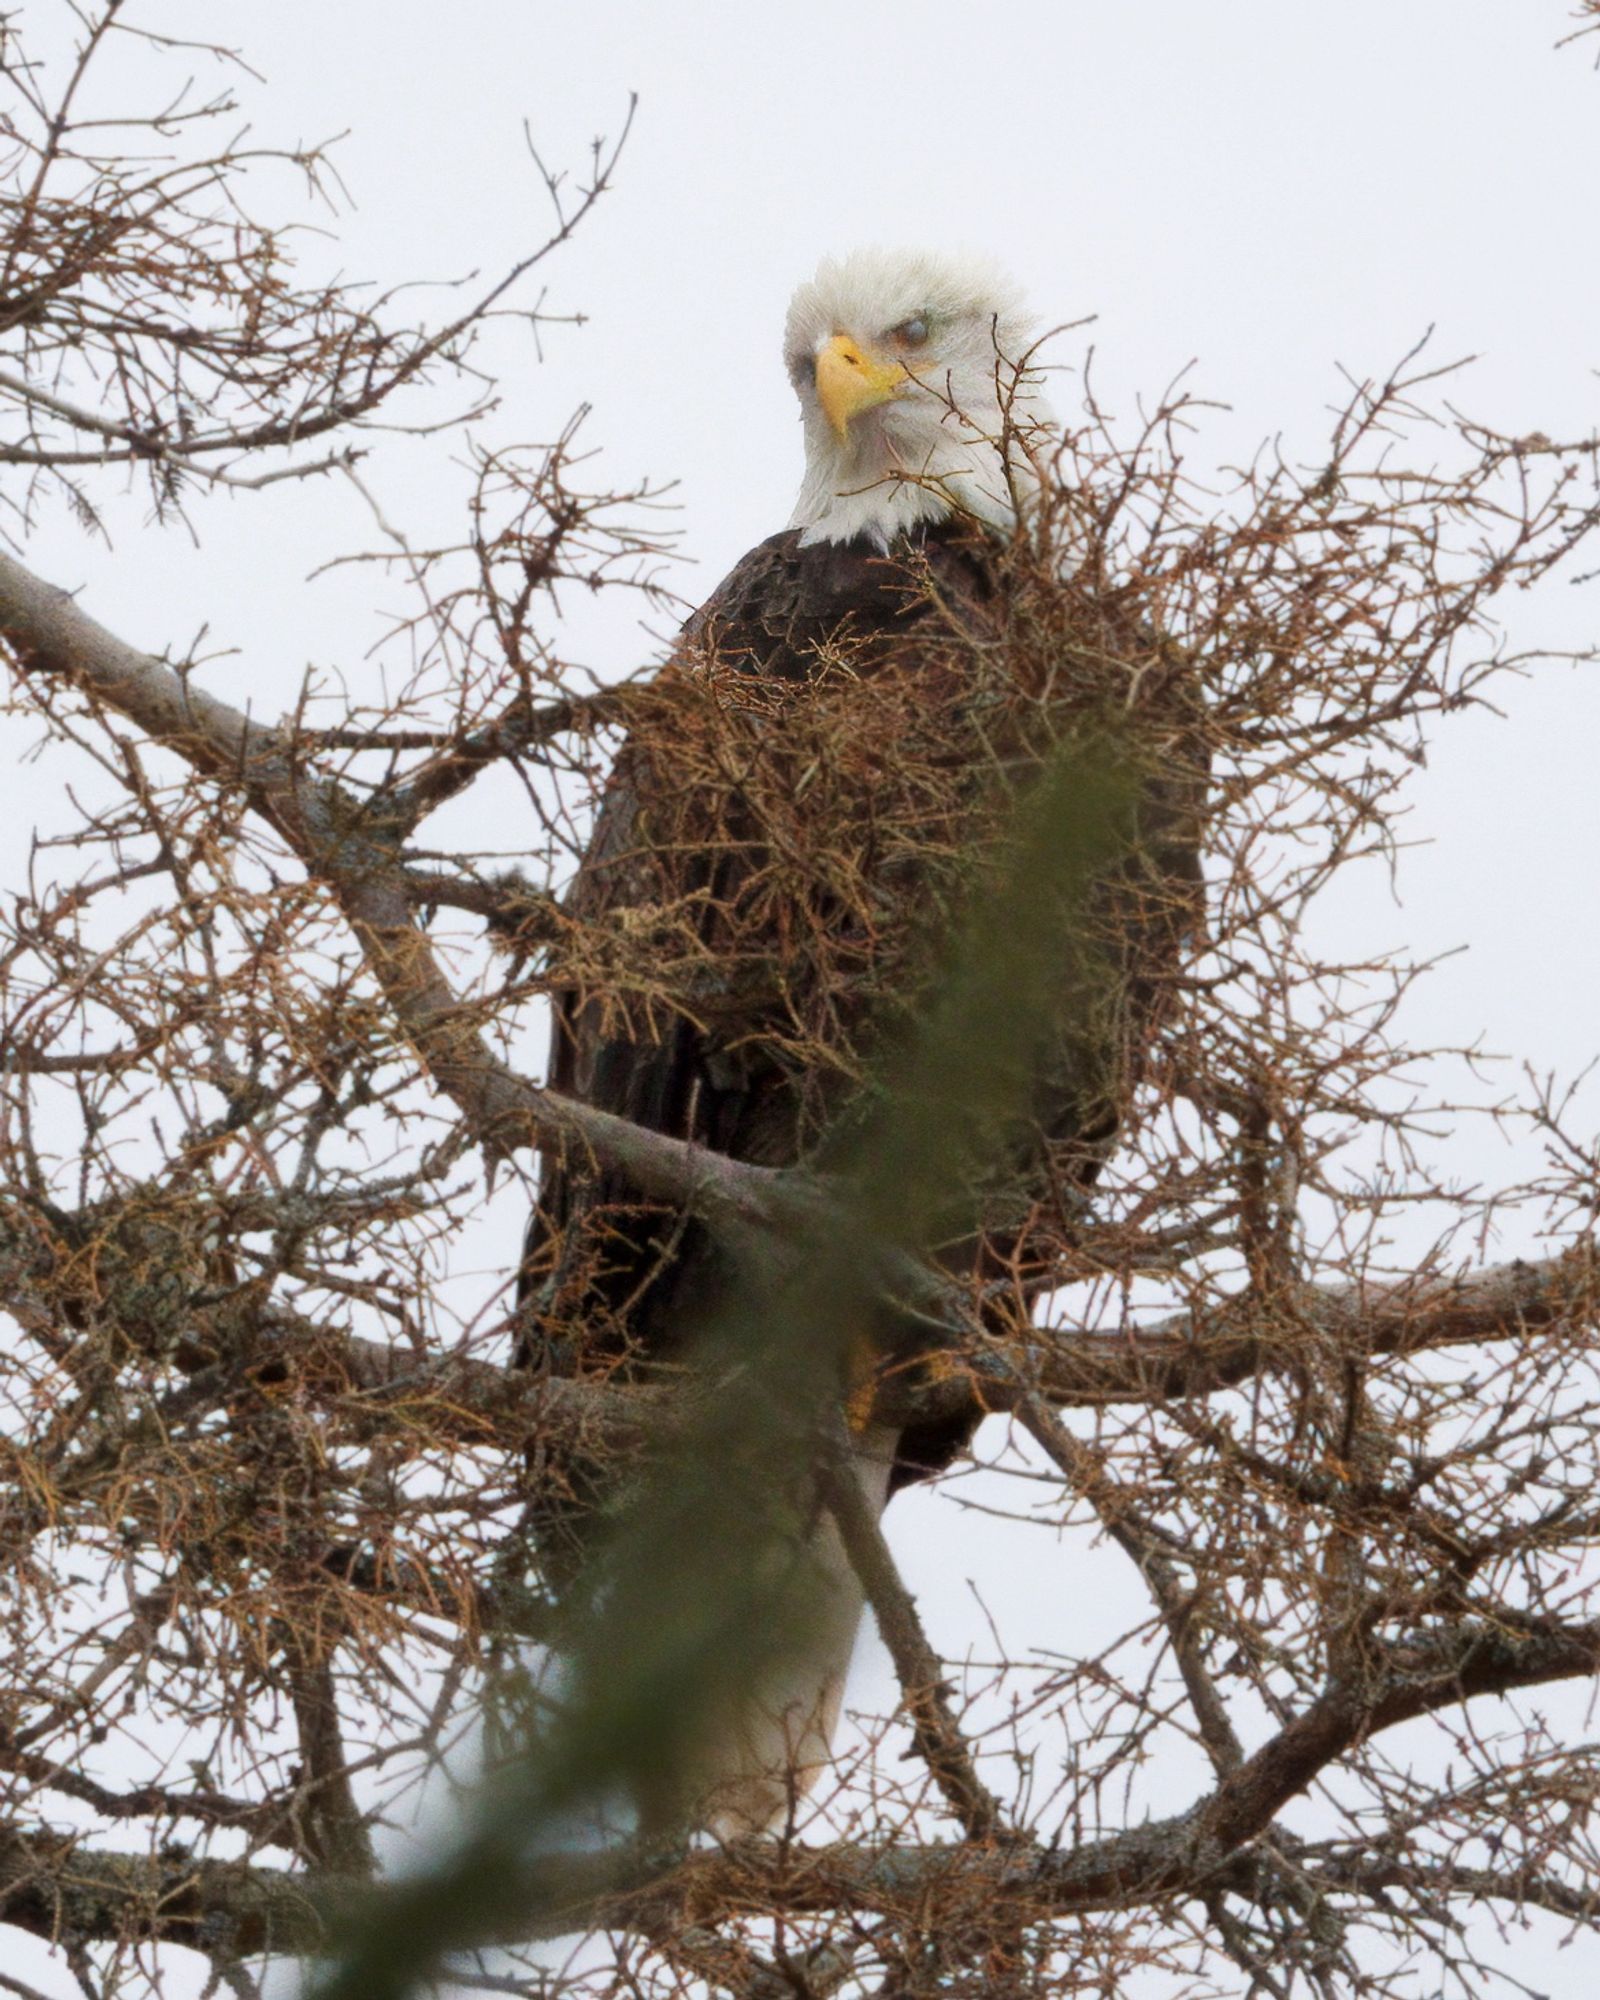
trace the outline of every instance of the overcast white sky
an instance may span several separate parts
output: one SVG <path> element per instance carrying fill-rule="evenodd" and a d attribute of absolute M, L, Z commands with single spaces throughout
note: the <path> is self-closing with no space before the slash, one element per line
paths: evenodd
<path fill-rule="evenodd" d="M 154 26 L 229 36 L 267 80 L 244 99 L 261 142 L 311 141 L 350 129 L 337 154 L 355 209 L 337 223 L 339 266 L 384 281 L 493 269 L 523 249 L 546 220 L 523 146 L 524 119 L 546 160 L 582 171 L 590 139 L 618 131 L 633 90 L 640 110 L 613 195 L 546 274 L 552 311 L 583 311 L 588 323 L 516 346 L 495 436 L 549 438 L 581 401 L 610 480 L 677 479 L 686 597 L 703 596 L 741 551 L 785 522 L 799 475 L 799 432 L 778 346 L 787 294 L 822 253 L 863 242 L 980 246 L 1014 271 L 1047 322 L 1096 318 L 1060 351 L 1076 364 L 1092 339 L 1102 400 L 1124 410 L 1195 360 L 1194 387 L 1230 406 L 1207 417 L 1196 462 L 1240 462 L 1269 436 L 1315 461 L 1346 369 L 1379 375 L 1431 325 L 1438 359 L 1479 355 L 1455 399 L 1504 430 L 1587 436 L 1600 418 L 1600 81 L 1584 48 L 1555 53 L 1570 0 L 1246 0 L 878 5 L 625 0 L 506 5 L 500 0 L 238 0 L 226 9 L 174 2 L 141 10 Z M 1467 717 L 1442 732 L 1414 794 L 1413 839 L 1396 904 L 1374 874 L 1328 912 L 1329 933 L 1362 955 L 1401 943 L 1424 957 L 1466 946 L 1428 981 L 1410 1016 L 1415 1040 L 1468 1041 L 1571 1074 L 1600 1052 L 1595 872 L 1600 850 L 1600 697 L 1592 671 L 1554 667 L 1504 691 L 1506 718 Z M 360 675 L 389 593 L 368 571 L 304 580 L 329 553 L 373 542 L 358 496 L 331 483 L 201 507 L 204 544 L 141 534 L 142 498 L 116 511 L 110 549 L 54 518 L 32 547 L 36 564 L 132 642 L 182 652 L 200 626 L 241 654 L 211 685 L 268 709 L 312 663 Z M 991 1565 L 986 1526 L 934 1496 L 913 1496 L 889 1517 L 942 1644 L 957 1654 L 972 1616 L 963 1578 Z M 1600 642 L 1600 585 L 1559 582 L 1505 607 L 1512 644 L 1578 650 Z M 370 475 L 391 511 L 424 534 L 448 521 L 460 489 L 439 478 L 437 445 L 394 443 Z M 998 1612 L 1059 1592 L 1079 1618 L 1095 1594 L 1051 1546 L 1049 1583 L 1021 1568 L 991 1577 Z M 588 616 L 575 627 L 580 650 L 608 672 L 636 664 L 643 641 L 622 619 Z M 1462 1178 L 1506 1179 L 1536 1156 L 1479 1130 L 1459 1139 Z M 1561 1994 L 1600 1977 L 1600 1944 L 1589 1938 L 1524 1976 Z M 23 773 L 10 837 L 52 812 L 60 761 Z M 886 1674 L 875 1655 L 861 1662 L 862 1699 L 882 1696 Z M 57 0 L 32 0 L 27 22 L 60 20 Z"/>

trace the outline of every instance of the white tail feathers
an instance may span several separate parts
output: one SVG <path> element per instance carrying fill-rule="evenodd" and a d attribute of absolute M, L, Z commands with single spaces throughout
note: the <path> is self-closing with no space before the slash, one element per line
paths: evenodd
<path fill-rule="evenodd" d="M 863 1594 L 830 1515 L 820 1516 L 807 1552 L 811 1560 L 804 1615 L 785 1650 L 712 1737 L 697 1776 L 697 1821 L 720 1839 L 734 1839 L 768 1831 L 788 1818 L 795 1800 L 809 1792 L 827 1765 L 863 1607 Z M 876 1514 L 885 1507 L 897 1433 L 874 1426 L 855 1439 L 854 1470 L 861 1492 Z"/>

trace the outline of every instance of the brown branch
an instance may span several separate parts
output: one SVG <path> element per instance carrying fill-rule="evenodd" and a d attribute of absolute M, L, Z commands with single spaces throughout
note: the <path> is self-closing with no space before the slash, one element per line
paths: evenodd
<path fill-rule="evenodd" d="M 535 888 L 518 876 L 480 880 L 451 870 L 424 869 L 412 864 L 405 869 L 405 883 L 410 900 L 419 907 L 454 908 L 483 918 L 495 930 L 515 934 L 518 943 L 526 948 L 551 943 L 561 935 L 563 921 L 558 899 Z"/>
<path fill-rule="evenodd" d="M 141 1595 L 132 1603 L 128 1620 L 120 1633 L 105 1644 L 99 1663 L 30 1725 L 9 1735 L 6 1753 L 13 1757 L 44 1738 L 68 1719 L 92 1713 L 94 1697 L 99 1689 L 116 1676 L 134 1654 L 149 1647 L 154 1634 L 166 1620 L 177 1598 L 176 1586 L 167 1582 Z"/>
<path fill-rule="evenodd" d="M 314 1890 L 305 1878 L 264 1866 L 96 1851 L 69 1835 L 0 1829 L 0 1920 L 54 1943 L 64 1935 L 81 1940 L 156 1940 L 181 1944 L 224 1962 L 265 1953 L 308 1955 L 326 1946 L 328 1929 Z"/>
<path fill-rule="evenodd" d="M 1229 1327 L 1226 1312 L 1203 1318 L 1183 1312 L 1140 1332 L 1080 1335 L 971 1356 L 943 1353 L 928 1376 L 908 1367 L 892 1367 L 878 1386 L 872 1421 L 895 1426 L 936 1420 L 977 1394 L 992 1412 L 1022 1411 L 1036 1397 L 1057 1407 L 1146 1404 L 1216 1393 L 1250 1377 L 1297 1365 L 1300 1351 L 1288 1328 L 1270 1338 Z M 379 1409 L 423 1400 L 455 1413 L 461 1435 L 499 1430 L 507 1420 L 571 1436 L 589 1450 L 629 1452 L 672 1419 L 676 1399 L 671 1387 L 539 1377 L 461 1352 L 429 1357 L 304 1324 L 300 1328 L 306 1348 Z M 1536 1263 L 1521 1260 L 1460 1277 L 1377 1289 L 1306 1292 L 1301 1311 L 1378 1353 L 1413 1353 L 1436 1347 L 1484 1344 L 1553 1328 L 1590 1308 L 1587 1260 L 1567 1253 Z"/>
<path fill-rule="evenodd" d="M 1102 1457 L 1073 1437 L 1038 1396 L 1026 1396 L 1017 1407 L 1019 1420 L 1076 1489 L 1086 1497 L 1114 1541 L 1129 1556 L 1147 1584 L 1165 1626 L 1206 1750 L 1219 1777 L 1238 1769 L 1244 1758 L 1243 1749 L 1207 1666 L 1195 1618 L 1199 1595 L 1184 1588 L 1174 1561 L 1108 1473 Z"/>
<path fill-rule="evenodd" d="M 128 646 L 10 556 L 0 552 L 0 629 L 24 670 L 64 675 L 87 695 L 127 718 L 207 776 L 241 787 L 253 806 L 279 831 L 308 871 L 332 889 L 403 1029 L 435 1081 L 459 1107 L 477 1143 L 502 1156 L 534 1143 L 572 1148 L 625 1174 L 641 1194 L 685 1203 L 709 1222 L 760 1229 L 768 1224 L 777 1174 L 713 1154 L 529 1084 L 491 1051 L 445 978 L 424 934 L 411 919 L 411 897 L 390 831 L 344 788 L 305 769 L 285 731 L 264 727 L 196 685 L 191 675 Z"/>
<path fill-rule="evenodd" d="M 1358 1353 L 1408 1355 L 1439 1347 L 1481 1344 L 1592 1319 L 1599 1301 L 1591 1245 L 1583 1242 L 1566 1252 L 1538 1261 L 1523 1260 L 1443 1277 L 1427 1271 L 1386 1286 L 1308 1287 L 1275 1294 L 1270 1327 L 1263 1331 L 1258 1304 L 1247 1295 L 1208 1311 L 1178 1313 L 1152 1327 L 1112 1333 L 1078 1332 L 1058 1336 L 1027 1360 L 1038 1372 L 1032 1387 L 1056 1407 L 1159 1402 L 1214 1394 L 1260 1374 L 1299 1363 L 1306 1332 Z M 988 1395 L 988 1369 L 973 1360 L 973 1387 Z M 1012 1391 L 999 1406 L 1014 1408 L 1018 1392 Z"/>
<path fill-rule="evenodd" d="M 1341 1856 L 1316 1862 L 1316 1875 L 1325 1884 L 1351 1889 L 1367 1896 L 1400 1894 L 1441 1899 L 1464 1898 L 1473 1901 L 1497 1901 L 1540 1908 L 1593 1926 L 1600 1917 L 1600 1886 L 1579 1887 L 1531 1868 L 1485 1869 L 1449 1863 L 1430 1864 L 1408 1859 L 1363 1859 Z"/>
<path fill-rule="evenodd" d="M 301 1752 L 301 1777 L 285 1814 L 297 1832 L 296 1848 L 319 1868 L 340 1874 L 370 1877 L 376 1868 L 370 1829 L 357 1804 L 349 1776 L 331 1657 L 331 1634 L 310 1634 L 291 1629 L 286 1636 L 289 1685 Z"/>
<path fill-rule="evenodd" d="M 188 1819 L 209 1827 L 224 1827 L 242 1831 L 258 1839 L 267 1838 L 282 1819 L 277 1802 L 237 1797 L 204 1787 L 185 1792 L 147 1783 L 121 1793 L 41 1753 L 23 1750 L 0 1736 L 0 1768 L 26 1779 L 36 1796 L 50 1790 L 88 1806 L 107 1819 Z"/>
<path fill-rule="evenodd" d="M 458 1351 L 426 1354 L 343 1333 L 274 1305 L 258 1313 L 248 1345 L 253 1370 L 293 1371 L 305 1389 L 333 1400 L 354 1397 L 385 1423 L 400 1409 L 426 1407 L 430 1424 L 462 1440 L 517 1442 L 533 1432 L 563 1439 L 596 1456 L 631 1453 L 675 1419 L 673 1387 L 545 1377 Z M 872 1420 L 891 1426 L 934 1421 L 978 1399 L 994 1413 L 1025 1410 L 1033 1397 L 1060 1408 L 1152 1403 L 1208 1396 L 1253 1376 L 1298 1365 L 1301 1351 L 1292 1326 L 1277 1325 L 1270 1336 L 1250 1330 L 1251 1302 L 1205 1315 L 1182 1313 L 1140 1331 L 1021 1337 L 1012 1347 L 939 1351 L 931 1368 L 891 1365 L 880 1382 Z M 1522 1260 L 1449 1279 L 1419 1278 L 1395 1286 L 1303 1292 L 1299 1316 L 1372 1353 L 1407 1353 L 1510 1339 L 1587 1318 L 1592 1305 L 1587 1248 L 1534 1263 Z M 25 1206 L 0 1204 L 0 1303 L 48 1327 L 57 1315 L 49 1284 L 52 1261 L 34 1215 Z M 237 1363 L 221 1362 L 198 1372 L 163 1400 L 155 1415 L 169 1425 L 225 1403 L 246 1379 Z M 967 1326 L 953 1291 L 947 1337 L 960 1343 Z M 912 1331 L 925 1340 L 929 1323 L 919 1320 Z M 1083 1471 L 1061 1466 L 1076 1482 Z"/>
<path fill-rule="evenodd" d="M 589 734 L 624 724 L 641 702 L 638 684 L 625 683 L 586 694 L 565 696 L 536 708 L 521 699 L 509 705 L 500 716 L 480 729 L 441 746 L 442 755 L 388 793 L 386 809 L 409 829 L 455 796 L 491 763 L 544 745 L 565 734 Z M 370 747 L 386 747 L 387 738 L 376 741 Z"/>
<path fill-rule="evenodd" d="M 499 1942 L 556 1936 L 588 1926 L 651 1932 L 732 1909 L 781 1908 L 795 1915 L 839 1911 L 879 1914 L 923 1925 L 1015 1901 L 1033 1921 L 1231 1886 L 1235 1858 L 1321 1770 L 1363 1736 L 1474 1696 L 1592 1674 L 1600 1664 L 1600 1625 L 1535 1628 L 1520 1634 L 1478 1627 L 1436 1646 L 1399 1649 L 1375 1687 L 1336 1684 L 1187 1811 L 1066 1850 L 991 1843 L 792 1846 L 754 1840 L 664 1863 L 659 1852 L 591 1852 L 542 1858 Z M 183 1865 L 80 1848 L 72 1839 L 12 1831 L 0 1840 L 0 1917 L 43 1936 L 56 1936 L 64 1917 L 85 1938 L 159 1937 L 218 1954 L 318 1950 L 325 1942 L 323 1920 L 306 1884 L 280 1871 L 209 1862 Z M 346 1878 L 324 1882 L 321 1907 L 357 1888 Z"/>
<path fill-rule="evenodd" d="M 253 1348 L 253 1365 L 293 1369 L 305 1387 L 331 1397 L 356 1397 L 387 1423 L 399 1409 L 427 1407 L 430 1422 L 461 1438 L 519 1440 L 534 1432 L 564 1439 L 590 1455 L 631 1454 L 681 1417 L 681 1395 L 670 1385 L 545 1377 L 459 1351 L 426 1355 L 327 1328 L 275 1307 L 262 1322 L 279 1335 L 274 1348 Z M 1036 1397 L 1063 1408 L 1167 1401 L 1176 1357 L 1186 1372 L 1182 1394 L 1204 1396 L 1255 1374 L 1295 1365 L 1299 1351 L 1286 1331 L 1277 1341 L 1201 1332 L 1193 1315 L 1181 1314 L 1140 1333 L 1076 1336 L 1089 1355 L 1075 1368 L 1064 1342 L 1010 1354 L 993 1350 L 967 1363 L 944 1355 L 936 1379 L 923 1379 L 912 1369 L 893 1368 L 880 1384 L 872 1420 L 893 1426 L 935 1420 L 976 1390 L 994 1412 L 1025 1411 Z M 1428 1287 L 1312 1294 L 1303 1309 L 1371 1338 L 1373 1352 L 1414 1352 L 1437 1346 L 1488 1343 L 1555 1326 L 1588 1300 L 1587 1284 L 1574 1284 L 1570 1254 L 1536 1264 L 1520 1261 Z M 192 1377 L 161 1410 L 164 1421 L 225 1401 L 241 1386 L 237 1367 L 221 1364 Z M 1061 1468 L 1079 1484 L 1084 1470 L 1072 1456 Z M 1235 1358 L 1248 1347 L 1253 1368 L 1234 1373 Z M 0 1263 L 0 1297 L 8 1275 Z"/>
<path fill-rule="evenodd" d="M 915 1601 L 900 1576 L 875 1510 L 867 1503 L 850 1464 L 850 1445 L 841 1428 L 826 1481 L 826 1503 L 834 1516 L 847 1557 L 872 1608 L 879 1632 L 893 1660 L 917 1749 L 969 1839 L 988 1843 L 1004 1832 L 1000 1805 L 979 1777 L 973 1755 L 954 1712 L 942 1665 L 925 1636 Z"/>

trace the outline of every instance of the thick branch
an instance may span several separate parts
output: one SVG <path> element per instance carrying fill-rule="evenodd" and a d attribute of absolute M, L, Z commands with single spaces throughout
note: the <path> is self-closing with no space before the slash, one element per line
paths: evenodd
<path fill-rule="evenodd" d="M 576 1149 L 624 1173 L 641 1194 L 688 1204 L 709 1221 L 759 1228 L 766 1223 L 775 1174 L 709 1153 L 531 1085 L 496 1056 L 475 1029 L 411 913 L 411 893 L 391 830 L 341 786 L 306 769 L 286 731 L 265 727 L 196 685 L 191 675 L 151 655 L 139 653 L 93 620 L 67 596 L 0 551 L 0 629 L 26 670 L 64 675 L 89 696 L 118 712 L 208 776 L 242 786 L 252 806 L 274 825 L 312 875 L 326 882 L 340 903 L 402 1028 L 437 1083 L 459 1107 L 477 1143 L 504 1155 L 535 1142 Z"/>
<path fill-rule="evenodd" d="M 357 1804 L 351 1782 L 327 1634 L 290 1631 L 287 1637 L 288 1677 L 301 1754 L 300 1780 L 290 1814 L 296 1829 L 298 1847 L 320 1868 L 342 1873 L 370 1876 L 376 1868 L 369 1827 Z"/>
<path fill-rule="evenodd" d="M 1032 1386 L 1056 1407 L 1159 1402 L 1213 1394 L 1262 1373 L 1303 1362 L 1305 1337 L 1311 1332 L 1337 1349 L 1371 1355 L 1405 1355 L 1436 1347 L 1483 1344 L 1594 1318 L 1597 1297 L 1592 1246 L 1586 1242 L 1548 1259 L 1512 1263 L 1444 1277 L 1426 1273 L 1385 1286 L 1311 1287 L 1275 1295 L 1270 1323 L 1248 1295 L 1205 1312 L 1181 1312 L 1146 1329 L 1106 1334 L 1076 1331 L 1055 1337 L 1027 1358 L 1038 1371 Z M 988 1394 L 987 1370 L 973 1363 L 973 1387 Z M 1018 1396 L 1011 1392 L 997 1407 L 1014 1407 Z"/>
<path fill-rule="evenodd" d="M 270 1867 L 96 1851 L 79 1843 L 74 1835 L 0 1830 L 0 1920 L 55 1943 L 64 1935 L 82 1941 L 146 1939 L 180 1944 L 224 1961 L 266 1953 L 306 1955 L 326 1947 L 326 1923 L 307 1879 Z"/>

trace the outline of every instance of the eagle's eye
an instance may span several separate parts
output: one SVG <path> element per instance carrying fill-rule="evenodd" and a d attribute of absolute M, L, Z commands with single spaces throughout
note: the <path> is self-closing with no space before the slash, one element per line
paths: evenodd
<path fill-rule="evenodd" d="M 787 364 L 789 376 L 798 393 L 814 386 L 816 378 L 816 357 L 810 353 L 802 351 L 788 356 Z"/>
<path fill-rule="evenodd" d="M 889 337 L 902 347 L 913 349 L 920 348 L 926 344 L 930 331 L 927 316 L 918 313 L 891 329 Z"/>

